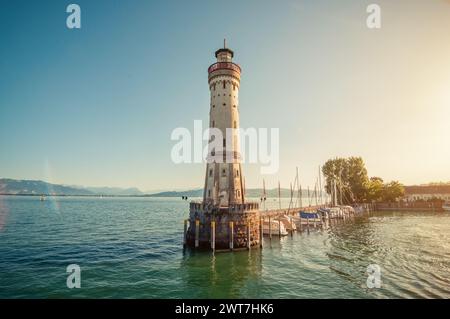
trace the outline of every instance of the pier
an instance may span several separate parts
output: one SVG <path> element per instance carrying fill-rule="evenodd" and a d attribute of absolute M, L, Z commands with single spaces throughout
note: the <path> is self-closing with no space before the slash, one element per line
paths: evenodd
<path fill-rule="evenodd" d="M 248 209 L 254 209 L 258 207 L 257 203 L 248 203 L 239 207 L 231 207 L 233 213 L 229 213 L 230 208 L 222 208 L 210 211 L 206 219 L 204 214 L 191 214 L 192 218 L 184 220 L 184 235 L 183 239 L 184 247 L 188 246 L 197 249 L 217 251 L 228 251 L 249 250 L 253 247 L 263 248 L 263 236 L 268 237 L 271 241 L 274 237 L 280 239 L 285 236 L 292 236 L 294 232 L 307 232 L 325 229 L 333 219 L 343 221 L 373 211 L 372 205 L 360 205 L 358 211 L 334 207 L 336 213 L 332 216 L 325 211 L 331 207 L 324 205 L 276 209 L 272 210 L 247 212 Z M 191 203 L 191 209 L 205 212 L 202 203 Z M 307 214 L 306 218 L 301 217 L 300 212 Z M 325 213 L 319 215 L 321 210 Z M 313 216 L 309 218 L 308 212 Z"/>

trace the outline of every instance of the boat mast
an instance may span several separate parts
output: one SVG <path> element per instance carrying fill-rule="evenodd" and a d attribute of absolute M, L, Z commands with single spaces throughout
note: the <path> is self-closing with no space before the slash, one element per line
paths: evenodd
<path fill-rule="evenodd" d="M 279 204 L 279 208 L 281 211 L 281 192 L 280 187 L 280 183 L 278 180 L 278 192 Z"/>
<path fill-rule="evenodd" d="M 266 208 L 266 203 L 265 205 L 266 199 L 266 192 L 265 185 L 265 181 L 263 178 L 263 193 L 262 197 L 263 205 L 263 209 L 265 212 Z"/>
<path fill-rule="evenodd" d="M 297 194 L 299 201 L 299 206 L 302 207 L 302 192 L 301 185 L 299 180 L 298 167 L 296 167 L 297 184 L 298 188 L 298 196 Z"/>
<path fill-rule="evenodd" d="M 291 208 L 291 204 L 292 206 L 293 207 L 292 203 L 293 205 L 293 187 L 291 182 L 290 185 L 290 201 L 288 209 L 288 214 Z"/>
<path fill-rule="evenodd" d="M 319 192 L 320 201 L 320 205 L 323 205 L 322 190 L 321 174 L 321 167 L 319 164 L 319 188 L 320 194 Z"/>
<path fill-rule="evenodd" d="M 311 199 L 309 186 L 308 184 L 307 190 L 308 198 L 309 206 L 311 206 Z"/>

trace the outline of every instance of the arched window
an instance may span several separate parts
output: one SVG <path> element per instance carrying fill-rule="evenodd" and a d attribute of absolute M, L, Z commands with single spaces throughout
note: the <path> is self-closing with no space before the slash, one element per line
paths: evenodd
<path fill-rule="evenodd" d="M 227 88 L 226 87 L 226 82 L 224 79 L 223 84 L 223 89 Z"/>
<path fill-rule="evenodd" d="M 213 171 L 211 168 L 209 171 L 209 177 L 211 177 L 213 172 Z"/>

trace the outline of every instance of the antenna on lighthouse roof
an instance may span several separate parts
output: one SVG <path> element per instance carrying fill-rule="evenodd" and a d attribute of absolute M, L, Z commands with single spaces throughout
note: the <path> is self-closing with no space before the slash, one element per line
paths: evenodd
<path fill-rule="evenodd" d="M 224 48 L 226 48 L 226 38 L 224 38 Z"/>

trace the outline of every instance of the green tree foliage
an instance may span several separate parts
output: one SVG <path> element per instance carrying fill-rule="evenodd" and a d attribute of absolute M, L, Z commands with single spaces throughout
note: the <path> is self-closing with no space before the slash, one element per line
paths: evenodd
<path fill-rule="evenodd" d="M 331 194 L 333 188 L 333 184 L 336 183 L 337 195 L 338 200 L 344 204 L 349 204 L 357 202 L 363 202 L 366 195 L 366 186 L 369 180 L 363 159 L 360 157 L 351 157 L 349 158 L 337 158 L 328 160 L 324 165 L 322 169 L 325 179 L 325 187 L 327 192 Z"/>
<path fill-rule="evenodd" d="M 365 163 L 361 157 L 351 157 L 347 158 L 337 158 L 328 160 L 323 166 L 322 171 L 325 177 L 325 188 L 328 194 L 332 194 L 333 186 L 336 182 L 336 190 L 338 202 L 342 204 L 348 204 L 379 201 L 392 202 L 404 196 L 404 188 L 402 184 L 397 181 L 393 181 L 388 183 L 384 183 L 383 179 L 379 177 L 373 177 L 369 179 Z"/>
<path fill-rule="evenodd" d="M 367 187 L 366 192 L 366 201 L 371 202 L 375 201 L 379 201 L 382 198 L 383 194 L 384 186 L 384 182 L 382 178 L 376 177 L 371 177 L 367 185 L 365 186 Z"/>
<path fill-rule="evenodd" d="M 396 201 L 403 196 L 404 196 L 404 188 L 402 184 L 397 181 L 392 181 L 392 182 L 385 184 L 383 188 L 382 199 L 383 201 L 388 202 L 392 202 Z"/>

